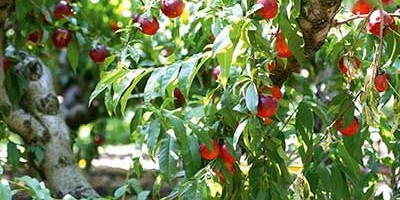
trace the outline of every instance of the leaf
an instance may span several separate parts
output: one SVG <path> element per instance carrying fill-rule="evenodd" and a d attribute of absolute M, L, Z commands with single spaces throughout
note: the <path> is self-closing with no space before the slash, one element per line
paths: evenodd
<path fill-rule="evenodd" d="M 331 182 L 334 184 L 331 184 L 332 188 L 332 193 L 336 198 L 337 199 L 345 199 L 349 197 L 350 196 L 348 184 L 344 176 L 336 166 L 335 166 L 330 169 L 331 173 L 331 178 L 330 176 Z"/>
<path fill-rule="evenodd" d="M 165 92 L 167 87 L 171 84 L 177 79 L 180 69 L 180 64 L 173 64 L 173 65 L 166 67 L 166 69 L 162 76 L 160 83 L 161 87 L 161 95 L 164 96 L 165 96 Z"/>
<path fill-rule="evenodd" d="M 118 80 L 119 81 L 114 82 L 113 87 L 113 101 L 116 102 L 113 106 L 114 113 L 115 111 L 116 113 L 116 108 L 118 104 L 120 101 L 121 97 L 125 92 L 135 78 L 144 72 L 144 69 L 133 69 L 135 70 L 131 70 Z"/>
<path fill-rule="evenodd" d="M 117 68 L 117 69 L 105 74 L 97 84 L 95 89 L 90 96 L 89 101 L 89 106 L 95 98 L 108 87 L 114 82 L 124 75 L 129 72 L 125 69 L 121 68 Z"/>
<path fill-rule="evenodd" d="M 50 200 L 54 199 L 50 196 L 50 191 L 46 188 L 42 188 L 38 180 L 34 178 L 28 177 L 30 176 L 22 176 L 24 177 L 16 178 L 16 180 L 24 182 L 25 185 L 31 189 L 31 191 L 30 191 L 33 197 L 36 197 L 37 199 L 46 200 Z"/>
<path fill-rule="evenodd" d="M 17 147 L 15 143 L 9 142 L 7 144 L 7 162 L 11 164 L 13 167 L 13 169 L 16 169 L 19 165 L 19 160 L 21 156 L 21 152 L 20 151 Z"/>
<path fill-rule="evenodd" d="M 157 90 L 156 87 L 157 89 L 160 85 L 160 79 L 165 71 L 165 67 L 161 67 L 163 68 L 156 68 L 151 75 L 147 81 L 144 91 L 144 101 L 147 103 L 151 101 L 153 99 L 161 95 L 160 94 Z"/>
<path fill-rule="evenodd" d="M 156 144 L 157 144 L 161 129 L 160 124 L 160 123 L 159 119 L 154 119 L 156 120 L 151 121 L 149 127 L 149 129 L 147 137 L 147 146 L 151 155 L 153 154 L 151 153 L 155 151 Z"/>
<path fill-rule="evenodd" d="M 79 64 L 79 57 L 80 53 L 79 46 L 76 40 L 77 39 L 73 39 L 69 45 L 68 44 L 67 51 L 67 57 L 70 65 L 74 72 L 76 72 L 77 69 Z"/>
<path fill-rule="evenodd" d="M 166 121 L 169 126 L 170 129 L 171 127 L 174 131 L 176 137 L 179 142 L 180 148 L 181 146 L 181 151 L 184 152 L 188 151 L 188 143 L 189 145 L 188 137 L 186 133 L 186 129 L 182 120 L 174 115 L 168 112 L 164 112 L 164 116 L 166 117 Z"/>
<path fill-rule="evenodd" d="M 122 97 L 120 102 L 121 106 L 121 113 L 125 113 L 127 102 L 129 99 L 133 90 L 142 78 L 148 74 L 148 73 L 152 71 L 150 70 L 147 69 L 147 70 L 143 72 L 134 79 L 134 80 L 129 87 L 124 93 Z"/>
<path fill-rule="evenodd" d="M 175 176 L 177 167 L 178 154 L 176 153 L 180 150 L 178 150 L 178 146 L 175 139 L 169 136 L 168 136 L 162 140 L 159 152 L 159 164 L 160 172 L 167 181 L 171 181 L 171 179 Z"/>
<path fill-rule="evenodd" d="M 188 178 L 189 178 L 195 175 L 198 170 L 200 169 L 201 165 L 201 158 L 199 150 L 200 148 L 197 139 L 193 136 L 192 135 L 188 137 L 189 141 L 188 147 L 187 151 L 182 153 L 185 172 L 185 177 Z"/>
<path fill-rule="evenodd" d="M 339 160 L 341 163 L 346 169 L 346 173 L 350 175 L 349 176 L 353 178 L 354 181 L 356 181 L 356 183 L 359 183 L 361 179 L 360 174 L 360 168 L 356 161 L 352 158 L 348 152 L 345 147 L 342 143 L 339 143 L 337 146 L 337 150 L 338 154 L 341 159 Z"/>
<path fill-rule="evenodd" d="M 256 86 L 252 81 L 248 86 L 246 92 L 245 100 L 247 108 L 248 108 L 253 115 L 257 114 L 258 99 L 258 95 Z"/>
<path fill-rule="evenodd" d="M 11 69 L 7 71 L 5 78 L 5 86 L 7 94 L 10 99 L 11 102 L 20 102 L 28 87 L 29 82 L 18 75 L 17 75 L 13 69 Z"/>
<path fill-rule="evenodd" d="M 138 200 L 146 200 L 147 199 L 149 194 L 150 194 L 150 191 L 146 190 L 141 192 L 140 192 L 137 197 Z"/>
<path fill-rule="evenodd" d="M 234 134 L 233 139 L 233 148 L 236 149 L 236 147 L 241 135 L 245 129 L 247 125 L 249 120 L 247 119 L 246 119 L 242 121 L 237 127 Z"/>
<path fill-rule="evenodd" d="M 301 33 L 299 26 L 296 21 L 289 21 L 286 15 L 280 12 L 279 17 L 279 22 L 280 28 L 284 37 L 288 39 L 287 41 L 288 45 L 289 48 L 296 59 L 299 63 L 301 65 L 305 62 L 304 49 L 304 41 L 302 36 L 300 35 Z"/>
<path fill-rule="evenodd" d="M 116 189 L 114 193 L 114 197 L 117 199 L 121 197 L 126 193 L 129 186 L 130 185 L 126 184 L 121 186 L 117 189 Z"/>
<path fill-rule="evenodd" d="M 0 192 L 0 199 L 5 200 L 12 200 L 12 194 L 11 189 L 7 181 L 1 181 Z"/>
<path fill-rule="evenodd" d="M 310 108 L 306 103 L 302 102 L 301 102 L 298 107 L 298 111 L 296 115 L 296 132 L 300 134 L 301 139 L 303 139 L 306 144 L 309 148 L 313 145 L 312 142 L 312 137 L 314 125 L 314 116 Z"/>
<path fill-rule="evenodd" d="M 202 65 L 210 58 L 209 55 L 205 54 L 196 54 L 192 56 L 187 60 L 185 60 L 182 64 L 181 70 L 178 77 L 179 83 L 179 87 L 184 95 L 184 96 L 188 96 L 189 92 L 190 89 L 193 81 Z M 203 56 L 203 60 L 198 64 L 195 64 L 202 58 Z"/>
<path fill-rule="evenodd" d="M 138 125 L 140 125 L 142 118 L 143 109 L 142 108 L 138 108 L 135 110 L 135 114 L 131 121 L 130 126 L 130 132 L 132 133 L 137 130 Z"/>

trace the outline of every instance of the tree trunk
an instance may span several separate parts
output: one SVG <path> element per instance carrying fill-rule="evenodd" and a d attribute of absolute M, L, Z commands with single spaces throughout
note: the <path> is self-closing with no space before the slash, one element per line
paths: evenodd
<path fill-rule="evenodd" d="M 36 167 L 43 174 L 49 188 L 54 196 L 59 198 L 69 194 L 77 198 L 95 197 L 99 196 L 96 192 L 90 185 L 77 166 L 71 147 L 72 146 L 70 132 L 65 122 L 63 114 L 53 86 L 53 81 L 49 69 L 38 59 L 25 53 L 22 53 L 25 60 L 15 66 L 17 73 L 29 82 L 28 87 L 20 102 L 10 102 L 5 89 L 4 82 L 4 71 L 0 69 L 0 108 L 3 119 L 7 124 L 10 130 L 20 135 L 24 140 L 27 145 L 39 146 L 44 149 L 44 157 L 41 161 L 35 162 Z M 5 44 L 4 39 L 4 24 L 6 19 L 14 4 L 13 0 L 0 0 L 0 52 L 1 62 L 4 55 Z"/>

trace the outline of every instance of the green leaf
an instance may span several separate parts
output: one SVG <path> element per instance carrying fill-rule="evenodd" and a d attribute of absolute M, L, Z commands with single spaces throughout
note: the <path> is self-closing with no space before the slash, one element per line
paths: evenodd
<path fill-rule="evenodd" d="M 147 146 L 151 155 L 152 155 L 155 150 L 156 144 L 157 144 L 161 129 L 160 124 L 160 123 L 159 119 L 152 120 L 149 126 L 147 142 Z"/>
<path fill-rule="evenodd" d="M 247 108 L 250 110 L 253 115 L 255 115 L 257 113 L 258 99 L 258 95 L 256 86 L 252 81 L 248 86 L 246 92 L 245 100 Z"/>
<path fill-rule="evenodd" d="M 28 87 L 28 81 L 18 75 L 14 70 L 15 69 L 10 69 L 6 72 L 5 81 L 5 86 L 7 94 L 11 102 L 20 102 Z"/>
<path fill-rule="evenodd" d="M 47 200 L 53 200 L 53 199 L 50 195 L 50 191 L 46 188 L 42 188 L 38 180 L 34 178 L 32 178 L 28 176 L 22 176 L 24 177 L 16 178 L 17 181 L 21 181 L 24 182 L 25 185 L 31 189 L 31 191 L 30 191 L 33 197 L 36 197 L 36 199 Z"/>
<path fill-rule="evenodd" d="M 161 67 L 163 68 L 156 68 L 151 75 L 147 81 L 144 91 L 144 101 L 147 103 L 151 101 L 151 100 L 160 96 L 159 90 L 158 92 L 157 89 L 160 85 L 160 79 L 165 72 L 166 67 Z"/>
<path fill-rule="evenodd" d="M 336 198 L 337 199 L 345 199 L 349 197 L 350 195 L 349 190 L 348 183 L 347 183 L 343 173 L 341 173 L 339 169 L 335 166 L 330 169 L 331 173 L 331 182 L 334 184 L 331 184 L 332 188 L 332 193 Z"/>
<path fill-rule="evenodd" d="M 286 15 L 280 12 L 279 17 L 279 22 L 280 28 L 284 37 L 287 39 L 288 46 L 294 56 L 301 66 L 303 64 L 305 60 L 304 41 L 299 26 L 296 21 L 289 21 Z"/>
<path fill-rule="evenodd" d="M 130 185 L 126 184 L 121 186 L 117 189 L 116 189 L 114 193 L 114 197 L 117 199 L 121 197 L 126 193 L 129 186 Z"/>
<path fill-rule="evenodd" d="M 148 74 L 148 73 L 152 71 L 150 70 L 147 69 L 147 70 L 143 72 L 134 79 L 134 80 L 129 87 L 124 93 L 122 97 L 120 102 L 121 106 L 121 113 L 125 113 L 127 103 L 131 94 L 133 90 L 142 78 Z"/>
<path fill-rule="evenodd" d="M 135 110 L 135 114 L 131 121 L 130 126 L 130 132 L 132 133 L 137 130 L 138 125 L 140 125 L 142 118 L 143 109 L 142 108 L 138 108 Z"/>
<path fill-rule="evenodd" d="M 19 165 L 19 160 L 21 156 L 21 152 L 20 151 L 17 147 L 15 143 L 9 142 L 7 144 L 7 162 L 11 164 L 13 167 L 13 169 L 16 169 Z"/>
<path fill-rule="evenodd" d="M 67 51 L 67 57 L 69 61 L 69 63 L 72 69 L 76 72 L 77 69 L 79 64 L 79 57 L 80 53 L 79 46 L 76 40 L 77 39 L 73 39 L 69 45 L 68 44 Z"/>
<path fill-rule="evenodd" d="M 240 138 L 240 137 L 245 129 L 247 125 L 249 120 L 247 118 L 241 122 L 237 127 L 234 134 L 233 139 L 233 148 L 236 149 L 237 144 Z"/>
<path fill-rule="evenodd" d="M 171 179 L 175 176 L 177 167 L 178 154 L 179 148 L 178 150 L 178 145 L 175 139 L 169 136 L 167 136 L 161 141 L 161 145 L 159 151 L 159 164 L 160 172 L 167 181 L 171 181 Z"/>
<path fill-rule="evenodd" d="M 127 73 L 130 72 L 127 70 L 122 68 L 118 68 L 114 70 L 105 74 L 97 84 L 95 89 L 90 96 L 89 101 L 89 106 L 95 98 L 102 92 L 112 84 Z"/>
<path fill-rule="evenodd" d="M 188 147 L 187 151 L 182 153 L 185 172 L 185 177 L 188 178 L 189 178 L 195 175 L 198 170 L 200 169 L 201 165 L 201 158 L 199 150 L 200 148 L 197 139 L 193 136 L 192 135 L 188 137 L 189 141 Z"/>
<path fill-rule="evenodd" d="M 160 83 L 161 87 L 161 95 L 164 96 L 165 96 L 165 92 L 167 87 L 171 84 L 177 79 L 180 69 L 180 64 L 173 64 L 173 65 L 166 67 L 166 69 L 163 75 L 162 76 Z"/>
<path fill-rule="evenodd" d="M 188 137 L 186 133 L 186 129 L 182 120 L 174 115 L 168 112 L 164 112 L 164 116 L 166 117 L 166 121 L 169 126 L 170 129 L 171 127 L 174 131 L 176 137 L 179 142 L 180 148 L 181 146 L 181 151 L 184 152 L 188 151 L 188 143 L 189 145 Z"/>
<path fill-rule="evenodd" d="M 135 70 L 131 70 L 122 77 L 123 78 L 118 79 L 118 81 L 114 82 L 113 87 L 113 102 L 115 102 L 115 104 L 113 104 L 113 108 L 114 112 L 116 112 L 116 108 L 118 104 L 120 101 L 121 97 L 125 92 L 135 78 L 140 75 L 146 70 L 143 69 L 133 69 Z M 121 111 L 123 111 L 122 108 Z"/>
<path fill-rule="evenodd" d="M 205 53 L 203 59 L 198 65 L 197 63 L 203 56 L 203 54 L 196 54 L 192 56 L 187 60 L 185 60 L 182 64 L 181 70 L 179 74 L 178 81 L 179 79 L 179 87 L 184 95 L 184 96 L 188 96 L 192 83 L 198 72 L 201 67 L 209 57 Z"/>
<path fill-rule="evenodd" d="M 302 102 L 301 102 L 298 107 L 298 111 L 296 117 L 296 132 L 300 134 L 301 139 L 303 139 L 307 146 L 310 147 L 313 145 L 312 142 L 312 137 L 314 125 L 314 117 L 313 113 L 310 108 L 306 103 Z"/>
<path fill-rule="evenodd" d="M 137 197 L 138 200 L 146 200 L 147 199 L 149 194 L 150 194 L 150 191 L 146 190 L 141 192 L 140 192 Z"/>
<path fill-rule="evenodd" d="M 0 199 L 5 200 L 11 200 L 12 198 L 12 194 L 11 189 L 7 181 L 1 181 L 0 192 Z"/>
<path fill-rule="evenodd" d="M 352 158 L 345 147 L 342 143 L 337 144 L 337 148 L 338 154 L 341 159 L 339 160 L 343 166 L 347 169 L 346 172 L 347 173 L 348 173 L 350 177 L 352 177 L 355 182 L 358 183 L 359 183 L 361 179 L 360 174 L 360 168 L 356 161 Z"/>

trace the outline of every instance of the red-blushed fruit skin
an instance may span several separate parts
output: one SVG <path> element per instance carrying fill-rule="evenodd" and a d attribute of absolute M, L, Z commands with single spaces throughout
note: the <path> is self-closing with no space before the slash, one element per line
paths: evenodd
<path fill-rule="evenodd" d="M 359 126 L 358 118 L 356 117 L 355 116 L 352 122 L 349 126 L 345 127 L 343 127 L 344 125 L 344 119 L 342 118 L 337 121 L 335 125 L 336 125 L 337 130 L 343 135 L 348 137 L 353 135 L 357 133 Z"/>
<path fill-rule="evenodd" d="M 102 64 L 106 58 L 107 56 L 108 58 L 109 54 L 106 48 L 102 45 L 99 45 L 95 48 L 90 49 L 89 53 L 91 60 L 97 64 Z"/>
<path fill-rule="evenodd" d="M 212 76 L 215 81 L 217 81 L 219 77 L 220 73 L 220 66 L 219 65 L 213 69 L 212 72 Z"/>
<path fill-rule="evenodd" d="M 209 149 L 207 147 L 204 143 L 200 145 L 200 155 L 201 155 L 203 159 L 210 160 L 216 159 L 220 154 L 220 145 L 214 140 L 212 140 L 212 144 L 213 144 L 214 151 L 212 151 Z"/>
<path fill-rule="evenodd" d="M 63 19 L 66 16 L 72 16 L 73 14 L 71 7 L 68 5 L 66 1 L 60 1 L 54 8 L 54 15 L 57 20 Z"/>
<path fill-rule="evenodd" d="M 271 86 L 273 87 L 268 87 L 268 89 L 271 93 L 274 98 L 278 100 L 280 100 L 281 99 L 283 95 L 279 87 L 275 85 Z"/>
<path fill-rule="evenodd" d="M 386 90 L 388 86 L 388 81 L 385 73 L 382 74 L 378 75 L 377 75 L 374 80 L 374 84 L 376 89 L 377 89 L 378 92 L 382 92 L 386 91 Z"/>
<path fill-rule="evenodd" d="M 186 101 L 185 102 L 185 98 L 181 92 L 179 88 L 175 88 L 174 91 L 174 102 L 175 108 L 179 108 L 183 106 L 184 105 Z"/>
<path fill-rule="evenodd" d="M 53 34 L 52 37 L 52 41 L 56 48 L 62 48 L 67 47 L 70 42 L 71 42 L 72 38 L 72 33 L 67 30 L 58 28 Z"/>
<path fill-rule="evenodd" d="M 392 0 L 382 0 L 382 4 L 385 5 L 390 5 L 394 3 L 394 1 Z"/>
<path fill-rule="evenodd" d="M 141 32 L 142 32 L 147 35 L 152 35 L 156 34 L 159 28 L 159 23 L 156 17 L 154 15 L 152 21 L 139 15 L 140 14 L 134 13 L 132 17 L 132 21 L 135 23 L 139 23 L 141 28 Z"/>
<path fill-rule="evenodd" d="M 262 4 L 263 6 L 258 12 L 262 17 L 268 20 L 273 18 L 277 15 L 278 9 L 278 4 L 276 0 L 257 0 L 257 3 Z"/>
<path fill-rule="evenodd" d="M 276 100 L 272 97 L 268 95 L 262 94 L 260 95 L 259 96 L 259 100 L 257 108 L 257 116 L 261 117 L 262 118 L 266 118 L 271 116 L 275 114 L 277 110 L 278 104 Z"/>
<path fill-rule="evenodd" d="M 284 37 L 280 31 L 277 35 L 277 37 L 275 43 L 275 48 L 277 52 L 278 57 L 286 58 L 292 56 L 292 54 L 286 42 Z"/>
<path fill-rule="evenodd" d="M 368 22 L 367 27 L 368 31 L 374 35 L 379 37 L 380 33 L 380 28 L 382 21 L 383 23 L 383 31 L 382 35 L 384 36 L 391 30 L 389 29 L 393 29 L 397 30 L 397 26 L 393 17 L 389 15 L 386 11 L 382 10 L 382 15 L 381 17 L 380 10 L 376 10 L 374 11 L 373 11 L 368 19 Z M 382 19 L 383 17 L 383 21 Z"/>
<path fill-rule="evenodd" d="M 39 39 L 41 36 L 41 31 L 36 31 L 34 32 L 33 32 L 28 35 L 28 40 L 33 43 L 37 43 Z"/>
<path fill-rule="evenodd" d="M 271 72 L 274 70 L 275 66 L 276 65 L 272 62 L 268 64 L 267 67 L 270 73 Z"/>
<path fill-rule="evenodd" d="M 345 65 L 344 60 L 346 56 L 342 56 L 339 60 L 339 61 L 338 65 L 340 70 L 343 74 L 347 74 L 348 69 L 349 68 Z M 351 57 L 353 58 L 354 62 L 355 63 L 357 68 L 359 69 L 360 67 L 361 62 L 360 61 L 356 56 Z"/>
<path fill-rule="evenodd" d="M 120 28 L 117 21 L 112 21 L 110 25 L 111 30 L 114 32 L 118 31 Z"/>
<path fill-rule="evenodd" d="M 93 139 L 93 142 L 98 146 L 99 146 L 103 145 L 104 141 L 104 139 L 102 135 L 95 135 Z"/>
<path fill-rule="evenodd" d="M 226 144 L 224 144 L 221 146 L 220 155 L 221 159 L 225 162 L 223 163 L 229 163 L 231 164 L 235 162 L 236 160 L 236 158 L 229 153 L 231 152 L 229 152 L 227 147 Z"/>
<path fill-rule="evenodd" d="M 10 66 L 10 62 L 8 58 L 4 56 L 3 59 L 2 63 L 3 65 L 3 71 L 6 73 L 8 70 Z"/>
<path fill-rule="evenodd" d="M 351 12 L 356 15 L 360 15 L 367 14 L 371 12 L 372 8 L 371 4 L 368 1 L 364 0 L 359 0 L 353 5 L 352 10 Z"/>
<path fill-rule="evenodd" d="M 165 15 L 170 18 L 174 18 L 178 17 L 183 13 L 185 6 L 184 2 L 181 0 L 161 0 L 161 10 L 163 13 Z"/>

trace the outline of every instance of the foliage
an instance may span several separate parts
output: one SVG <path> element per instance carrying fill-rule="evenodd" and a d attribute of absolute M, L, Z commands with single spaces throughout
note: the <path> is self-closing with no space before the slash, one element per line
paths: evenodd
<path fill-rule="evenodd" d="M 55 5 L 56 1 L 29 0 L 16 2 L 15 27 L 7 31 L 7 40 L 18 49 L 27 50 L 43 58 L 56 57 L 58 53 L 66 53 L 69 65 L 76 75 L 89 71 L 100 77 L 89 99 L 89 105 L 102 96 L 108 115 L 124 118 L 128 113 L 135 112 L 130 118 L 130 142 L 140 149 L 146 147 L 152 159 L 159 162 L 160 172 L 153 191 L 143 190 L 134 178 L 129 180 L 114 193 L 116 199 L 134 191 L 140 200 L 150 195 L 157 199 L 159 185 L 166 180 L 174 189 L 165 199 L 183 198 L 208 199 L 345 199 L 369 199 L 379 195 L 378 184 L 387 184 L 393 197 L 398 196 L 399 157 L 400 83 L 398 53 L 399 32 L 392 30 L 384 37 L 380 46 L 379 38 L 366 31 L 366 18 L 349 21 L 332 28 L 324 45 L 307 59 L 304 54 L 304 43 L 299 25 L 296 20 L 301 12 L 301 2 L 293 0 L 281 0 L 278 15 L 271 20 L 265 20 L 257 14 L 261 6 L 252 0 L 242 1 L 212 0 L 206 1 L 185 1 L 186 7 L 181 16 L 175 19 L 168 18 L 161 13 L 158 0 L 110 1 L 106 0 L 70 2 L 75 15 L 56 21 L 46 13 Z M 284 94 L 282 99 L 278 101 L 278 111 L 269 119 L 263 119 L 257 116 L 260 93 L 270 93 L 263 88 L 273 86 L 273 72 L 267 67 L 271 63 L 283 62 L 287 66 L 287 58 L 276 58 L 275 42 L 278 29 L 282 32 L 294 57 L 302 67 L 280 86 Z M 198 147 L 202 142 L 211 148 L 211 139 L 227 145 L 229 151 L 236 159 L 232 173 L 220 157 L 211 161 L 202 160 Z M 161 25 L 159 31 L 153 37 L 143 34 L 138 23 L 133 23 L 129 11 L 146 16 L 156 16 Z M 66 50 L 56 51 L 49 37 L 56 27 L 63 27 L 73 32 L 73 40 Z M 106 45 L 111 54 L 102 65 L 95 65 L 89 60 L 88 51 L 99 43 Z M 345 127 L 351 123 L 355 115 L 360 121 L 360 127 L 353 137 L 343 137 L 334 126 L 338 119 L 343 118 Z M 390 74 L 389 87 L 385 92 L 380 93 L 375 89 L 373 80 L 381 71 Z M 358 57 L 361 61 L 360 70 L 350 61 L 346 62 L 350 72 L 342 74 L 337 64 L 343 55 Z M 345 1 L 337 19 L 349 19 L 352 1 Z M 26 42 L 28 34 L 39 29 L 43 32 L 38 43 Z M 32 195 L 36 195 L 37 183 L 27 178 L 21 178 L 32 190 Z M 176 88 L 180 90 L 184 99 L 184 105 L 177 105 Z M 116 32 L 111 32 L 109 25 L 117 20 L 121 28 Z M 219 65 L 221 70 L 217 80 L 212 79 L 212 70 Z M 7 91 L 18 100 L 22 88 Z M 20 154 L 11 142 L 8 149 L 10 155 Z M 58 59 L 45 59 L 48 66 L 57 66 Z M 400 1 L 383 8 L 392 13 Z M 382 167 L 389 167 L 389 175 L 382 172 Z M 377 7 L 383 6 L 377 1 L 369 1 Z M 2 185 L 2 191 L 10 191 L 7 185 Z M 104 121 L 99 120 L 99 130 L 104 126 Z M 141 167 L 136 167 L 136 174 L 141 174 Z M 19 162 L 10 156 L 9 163 Z M 40 14 L 44 15 L 47 23 L 40 19 Z M 9 81 L 17 82 L 18 77 Z M 33 23 L 25 23 L 28 18 Z"/>

